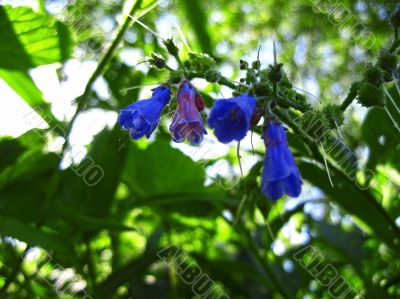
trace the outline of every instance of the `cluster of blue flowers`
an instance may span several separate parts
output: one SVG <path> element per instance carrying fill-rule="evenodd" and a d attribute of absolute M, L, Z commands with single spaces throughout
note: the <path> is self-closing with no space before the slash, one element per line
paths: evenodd
<path fill-rule="evenodd" d="M 285 130 L 281 123 L 272 118 L 268 118 L 263 130 L 263 137 L 266 148 L 262 181 L 262 193 L 271 200 L 277 200 L 285 194 L 292 197 L 296 197 L 301 193 L 302 178 L 288 146 Z M 234 140 L 239 141 L 243 139 L 251 128 L 252 120 L 256 110 L 256 99 L 248 94 L 243 94 L 233 98 L 217 100 L 211 110 L 208 120 L 208 126 L 214 130 L 214 134 L 221 143 L 228 143 Z M 177 108 L 169 129 L 175 142 L 182 142 L 186 140 L 193 145 L 199 145 L 207 133 L 200 113 L 204 108 L 204 103 L 200 95 L 189 81 L 185 80 L 180 83 L 177 95 Z M 168 85 L 161 85 L 154 89 L 150 99 L 136 101 L 120 111 L 118 122 L 123 129 L 129 130 L 131 138 L 137 140 L 145 135 L 148 139 L 158 125 L 163 108 L 170 102 L 172 92 Z"/>

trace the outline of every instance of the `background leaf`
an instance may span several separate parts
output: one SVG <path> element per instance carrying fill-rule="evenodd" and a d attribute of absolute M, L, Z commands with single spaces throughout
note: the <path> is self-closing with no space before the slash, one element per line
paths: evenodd
<path fill-rule="evenodd" d="M 26 70 L 36 66 L 64 61 L 71 53 L 71 39 L 69 36 L 68 29 L 63 25 L 50 16 L 35 13 L 30 7 L 22 7 L 0 6 L 0 42 L 2 46 L 0 50 L 0 68 Z"/>

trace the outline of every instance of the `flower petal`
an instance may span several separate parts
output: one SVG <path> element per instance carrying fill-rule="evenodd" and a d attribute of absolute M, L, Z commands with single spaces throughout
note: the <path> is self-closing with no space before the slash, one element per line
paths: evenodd
<path fill-rule="evenodd" d="M 280 180 L 290 175 L 292 170 L 291 166 L 287 162 L 287 154 L 288 148 L 283 146 L 277 147 L 269 147 L 267 150 L 266 156 L 264 161 L 264 165 L 263 178 L 267 180 L 272 181 Z"/>
<path fill-rule="evenodd" d="M 198 96 L 197 92 L 192 85 L 188 82 L 184 82 L 180 85 L 177 97 L 178 104 L 177 109 L 172 122 L 169 129 L 175 142 L 182 142 L 186 139 L 193 145 L 198 145 L 203 139 L 203 134 L 207 134 L 207 131 L 205 130 L 203 121 L 196 105 L 196 100 L 198 100 Z"/>
<path fill-rule="evenodd" d="M 234 140 L 239 141 L 245 137 L 248 130 L 249 130 L 251 117 L 254 111 L 256 102 L 254 98 L 245 94 L 234 98 L 221 100 L 216 101 L 211 111 L 208 121 L 209 128 L 214 128 L 214 134 L 220 142 L 228 143 Z"/>
<path fill-rule="evenodd" d="M 265 181 L 262 186 L 262 193 L 272 200 L 276 200 L 280 198 L 284 195 L 284 189 L 283 185 L 281 181 Z"/>
<path fill-rule="evenodd" d="M 152 98 L 145 100 L 140 100 L 133 103 L 121 110 L 118 119 L 118 124 L 124 129 L 130 131 L 130 135 L 132 139 L 138 139 L 144 136 L 149 137 L 155 129 L 158 124 L 163 107 L 170 101 L 171 91 L 166 85 L 161 85 L 153 91 Z"/>
<path fill-rule="evenodd" d="M 264 165 L 262 180 L 262 188 L 263 194 L 272 199 L 277 199 L 285 193 L 292 197 L 297 197 L 301 192 L 302 178 L 292 154 L 287 144 L 287 140 L 286 133 L 283 126 L 279 123 L 275 121 L 270 121 L 264 129 L 263 135 L 265 144 L 267 148 Z"/>
<path fill-rule="evenodd" d="M 284 188 L 286 194 L 292 197 L 297 197 L 300 195 L 301 191 L 301 185 L 302 183 L 298 176 L 297 176 L 293 173 L 283 180 L 283 184 Z"/>

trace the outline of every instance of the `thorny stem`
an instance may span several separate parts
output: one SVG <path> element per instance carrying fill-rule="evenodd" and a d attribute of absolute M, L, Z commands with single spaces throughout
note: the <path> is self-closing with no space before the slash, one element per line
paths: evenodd
<path fill-rule="evenodd" d="M 340 109 L 344 112 L 347 108 L 357 96 L 357 94 L 358 82 L 354 82 L 351 87 L 349 92 L 347 96 L 341 105 Z M 394 38 L 391 46 L 389 50 L 390 54 L 396 51 L 400 45 L 399 33 L 399 29 L 395 27 L 394 32 Z"/>
<path fill-rule="evenodd" d="M 265 106 L 265 126 L 267 126 L 267 121 L 270 116 L 271 118 L 272 112 L 271 106 L 272 104 L 272 100 L 271 100 L 267 102 Z"/>

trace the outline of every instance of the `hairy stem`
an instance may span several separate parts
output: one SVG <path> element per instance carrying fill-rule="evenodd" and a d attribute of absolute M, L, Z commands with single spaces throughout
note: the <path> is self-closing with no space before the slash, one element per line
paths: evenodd
<path fill-rule="evenodd" d="M 353 101 L 356 97 L 357 96 L 358 82 L 354 82 L 351 87 L 349 92 L 347 96 L 342 103 L 340 107 L 341 110 L 344 111 L 347 109 L 347 108 Z"/>

